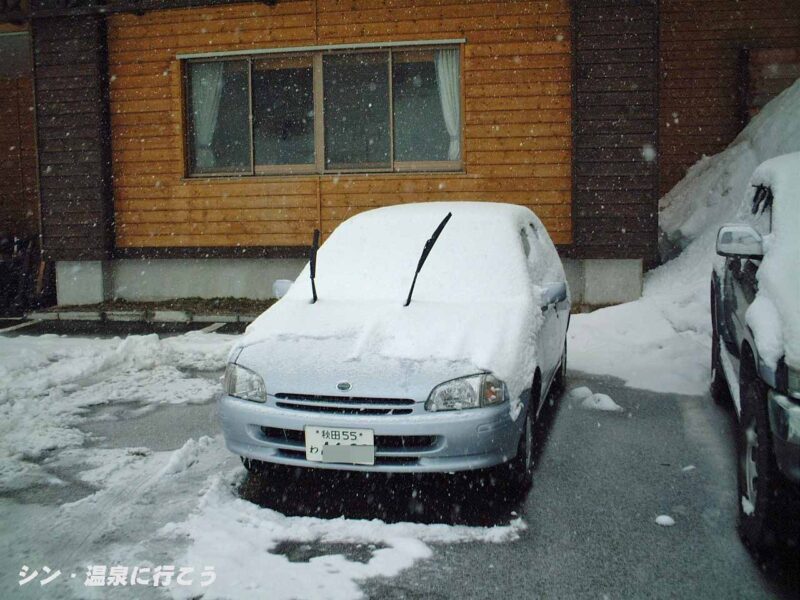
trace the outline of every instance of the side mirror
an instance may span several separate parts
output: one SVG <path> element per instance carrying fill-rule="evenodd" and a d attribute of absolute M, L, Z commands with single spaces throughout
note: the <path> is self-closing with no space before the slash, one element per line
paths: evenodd
<path fill-rule="evenodd" d="M 726 225 L 719 230 L 716 243 L 716 251 L 718 255 L 726 257 L 741 258 L 763 258 L 763 240 L 761 235 L 752 227 L 748 225 Z"/>
<path fill-rule="evenodd" d="M 564 301 L 567 297 L 567 286 L 565 282 L 556 282 L 554 283 L 545 284 L 541 296 L 541 305 L 544 307 Z"/>
<path fill-rule="evenodd" d="M 286 294 L 293 283 L 291 280 L 279 279 L 274 282 L 272 288 L 273 296 L 278 299 L 279 299 L 286 295 Z"/>

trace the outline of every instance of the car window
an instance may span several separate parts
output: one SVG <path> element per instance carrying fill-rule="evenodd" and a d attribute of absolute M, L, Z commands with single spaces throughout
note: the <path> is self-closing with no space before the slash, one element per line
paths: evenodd
<path fill-rule="evenodd" d="M 558 254 L 547 232 L 540 223 L 529 222 L 520 231 L 520 235 L 523 240 L 523 247 L 526 251 L 527 265 L 531 280 L 536 285 L 560 281 L 566 281 Z"/>

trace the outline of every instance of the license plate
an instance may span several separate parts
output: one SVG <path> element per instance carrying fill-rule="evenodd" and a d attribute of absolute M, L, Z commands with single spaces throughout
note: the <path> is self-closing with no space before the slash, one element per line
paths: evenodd
<path fill-rule="evenodd" d="M 316 426 L 306 426 L 304 430 L 305 436 L 306 459 L 310 461 L 332 463 L 374 465 L 375 460 L 374 431 L 367 429 L 335 428 Z"/>

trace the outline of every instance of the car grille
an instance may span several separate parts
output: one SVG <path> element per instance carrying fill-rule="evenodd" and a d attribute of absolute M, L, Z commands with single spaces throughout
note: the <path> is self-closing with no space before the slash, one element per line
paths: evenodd
<path fill-rule="evenodd" d="M 381 398 L 365 397 L 345 397 L 280 393 L 275 395 L 277 400 L 276 405 L 280 408 L 309 412 L 360 415 L 406 415 L 412 413 L 415 401 L 411 399 Z"/>
<path fill-rule="evenodd" d="M 410 436 L 374 435 L 376 452 L 398 450 L 423 450 L 431 448 L 436 444 L 436 436 L 414 435 Z M 262 432 L 268 441 L 275 443 L 285 443 L 303 445 L 305 444 L 304 431 L 269 427 L 261 427 Z"/>

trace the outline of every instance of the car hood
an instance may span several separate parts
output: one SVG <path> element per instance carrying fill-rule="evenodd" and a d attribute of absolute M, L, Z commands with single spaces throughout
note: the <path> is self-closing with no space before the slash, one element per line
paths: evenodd
<path fill-rule="evenodd" d="M 411 398 L 420 401 L 426 399 L 434 386 L 449 379 L 481 372 L 492 372 L 506 382 L 513 399 L 522 391 L 515 385 L 520 373 L 527 373 L 519 385 L 524 385 L 535 364 L 535 334 L 538 312 L 525 301 L 486 303 L 413 303 L 408 307 L 384 303 L 320 301 L 316 304 L 284 298 L 262 315 L 248 328 L 246 336 L 232 351 L 232 360 L 262 375 L 270 394 L 289 393 Z M 338 384 L 345 382 L 352 386 L 348 392 L 339 391 Z"/>

